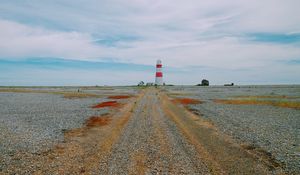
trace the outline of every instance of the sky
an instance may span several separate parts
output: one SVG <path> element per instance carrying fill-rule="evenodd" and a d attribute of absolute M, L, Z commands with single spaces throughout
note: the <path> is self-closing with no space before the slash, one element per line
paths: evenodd
<path fill-rule="evenodd" d="M 136 85 L 139 81 L 154 82 L 156 60 L 161 58 L 163 65 L 164 80 L 166 84 L 175 84 L 192 85 L 200 83 L 202 79 L 208 79 L 211 84 L 220 85 L 233 82 L 240 85 L 257 84 L 300 84 L 300 0 L 212 0 L 208 1 L 190 0 L 184 1 L 178 0 L 59 0 L 0 0 L 0 86 L 65 85 Z"/>

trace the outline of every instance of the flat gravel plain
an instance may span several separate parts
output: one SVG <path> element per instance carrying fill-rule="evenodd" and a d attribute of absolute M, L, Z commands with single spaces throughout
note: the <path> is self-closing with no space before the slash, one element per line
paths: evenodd
<path fill-rule="evenodd" d="M 18 160 L 10 159 L 18 152 L 28 152 L 35 154 L 46 151 L 59 142 L 63 141 L 64 137 L 64 131 L 75 128 L 80 128 L 88 118 L 92 116 L 97 116 L 108 112 L 106 109 L 100 110 L 91 109 L 90 107 L 95 104 L 105 100 L 106 99 L 96 98 L 68 99 L 64 98 L 60 95 L 47 94 L 43 93 L 10 93 L 0 92 L 0 141 L 0 170 L 4 169 L 9 164 L 18 164 Z"/>
<path fill-rule="evenodd" d="M 215 103 L 212 99 L 231 99 L 237 96 L 283 96 L 295 97 L 287 100 L 294 101 L 300 101 L 300 86 L 252 86 L 230 87 L 199 87 L 183 86 L 181 87 L 168 87 L 167 89 L 170 94 L 177 98 L 183 97 L 188 98 L 194 98 L 203 101 L 203 104 L 191 105 L 188 106 L 193 112 L 210 121 L 216 125 L 219 130 L 231 136 L 240 143 L 248 145 L 248 148 L 255 149 L 263 152 L 268 156 L 272 158 L 283 166 L 288 174 L 300 174 L 300 110 L 266 105 L 243 105 L 223 104 Z"/>
<path fill-rule="evenodd" d="M 214 99 L 234 99 L 239 96 L 288 96 L 283 100 L 300 101 L 300 86 L 276 86 L 208 87 L 182 86 L 172 86 L 174 87 L 150 88 L 143 90 L 132 87 L 105 87 L 101 89 L 81 87 L 80 90 L 92 94 L 98 94 L 97 98 L 75 98 L 69 99 L 60 94 L 52 93 L 66 91 L 77 92 L 77 87 L 61 88 L 39 88 L 48 92 L 38 93 L 26 92 L 0 92 L 0 173 L 14 174 L 31 174 L 35 172 L 42 174 L 79 174 L 100 174 L 92 172 L 100 172 L 104 174 L 209 174 L 213 172 L 210 166 L 220 163 L 219 167 L 225 171 L 238 173 L 251 171 L 234 171 L 242 165 L 250 170 L 261 170 L 267 174 L 275 174 L 280 171 L 273 171 L 272 166 L 265 165 L 261 159 L 254 159 L 235 142 L 240 144 L 250 151 L 257 151 L 269 158 L 285 170 L 287 174 L 300 174 L 300 110 L 266 105 L 239 105 L 215 103 Z M 134 95 L 130 100 L 123 99 L 119 108 L 111 108 L 91 109 L 94 105 L 104 101 L 109 101 L 108 95 Z M 194 115 L 174 103 L 165 95 L 159 95 L 166 91 L 169 97 L 178 98 L 196 98 L 204 103 L 185 106 L 198 115 L 199 119 Z M 99 126 L 87 127 L 85 123 L 91 116 L 100 116 L 108 113 L 108 123 L 98 123 Z M 216 137 L 219 136 L 223 138 L 224 134 L 232 136 L 234 143 L 228 144 Z M 212 148 L 222 148 L 217 150 L 200 148 L 201 143 L 208 145 Z M 230 155 L 228 158 L 223 154 L 224 150 L 229 150 Z M 221 133 L 214 135 L 215 126 Z M 203 118 L 210 121 L 200 124 Z M 210 134 L 206 138 L 204 134 Z M 213 159 L 217 156 L 221 159 Z M 231 169 L 226 167 L 236 167 Z"/>
<path fill-rule="evenodd" d="M 99 102 L 99 98 L 79 99 L 65 99 L 58 95 L 31 93 L 0 93 L 0 125 L 1 131 L 0 135 L 1 143 L 1 149 L 9 150 L 20 149 L 33 152 L 38 151 L 41 147 L 45 148 L 46 144 L 51 144 L 50 140 L 57 140 L 61 141 L 63 138 L 63 131 L 73 128 L 80 127 L 88 117 L 95 115 L 99 115 L 106 112 L 106 111 L 93 110 L 89 107 Z M 6 139 L 10 138 L 8 143 L 2 139 Z"/>

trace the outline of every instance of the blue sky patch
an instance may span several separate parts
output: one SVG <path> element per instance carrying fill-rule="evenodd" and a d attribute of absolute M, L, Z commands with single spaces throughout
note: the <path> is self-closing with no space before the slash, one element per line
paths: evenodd
<path fill-rule="evenodd" d="M 293 59 L 289 60 L 280 61 L 278 62 L 283 63 L 287 65 L 300 65 L 300 59 Z"/>
<path fill-rule="evenodd" d="M 300 42 L 300 34 L 284 34 L 266 33 L 252 33 L 254 34 L 250 34 L 247 36 L 251 39 L 249 40 L 260 42 L 266 42 L 275 43 L 284 44 L 295 43 Z"/>
<path fill-rule="evenodd" d="M 117 46 L 118 43 L 123 42 L 129 42 L 136 41 L 140 39 L 142 39 L 137 36 L 133 35 L 116 35 L 112 36 L 109 36 L 98 39 L 95 40 L 94 43 L 102 45 L 109 47 L 113 47 Z"/>
<path fill-rule="evenodd" d="M 29 68 L 33 68 L 56 69 L 78 69 L 85 70 L 83 69 L 90 70 L 102 70 L 121 71 L 119 70 L 126 71 L 154 71 L 155 67 L 153 66 L 137 64 L 124 63 L 108 62 L 99 62 L 87 61 L 73 60 L 57 58 L 27 58 L 29 59 L 15 60 L 10 60 L 0 59 L 0 68 L 10 69 Z"/>

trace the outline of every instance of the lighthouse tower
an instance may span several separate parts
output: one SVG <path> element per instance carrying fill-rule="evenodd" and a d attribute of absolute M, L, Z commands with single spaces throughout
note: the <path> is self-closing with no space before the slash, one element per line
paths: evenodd
<path fill-rule="evenodd" d="M 156 69 L 155 84 L 158 85 L 163 85 L 163 78 L 162 80 L 163 76 L 162 69 L 162 64 L 161 60 L 157 60 Z"/>

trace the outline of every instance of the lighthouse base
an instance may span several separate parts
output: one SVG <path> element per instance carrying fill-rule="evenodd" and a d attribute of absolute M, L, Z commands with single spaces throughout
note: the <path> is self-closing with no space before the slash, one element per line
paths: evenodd
<path fill-rule="evenodd" d="M 163 82 L 162 77 L 156 77 L 155 81 L 155 85 L 163 85 Z"/>

